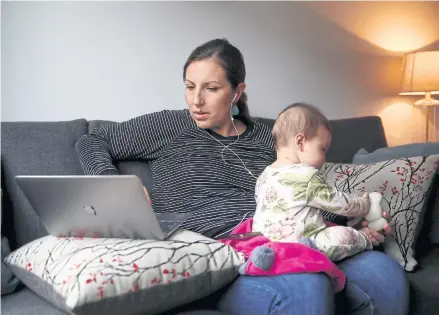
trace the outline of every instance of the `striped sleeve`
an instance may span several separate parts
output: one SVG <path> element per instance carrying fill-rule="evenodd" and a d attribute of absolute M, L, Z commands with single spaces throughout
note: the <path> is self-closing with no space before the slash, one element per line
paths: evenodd
<path fill-rule="evenodd" d="M 113 163 L 117 160 L 142 159 L 150 159 L 155 157 L 162 148 L 183 131 L 189 128 L 193 123 L 187 110 L 165 110 L 137 117 L 124 122 L 106 125 L 95 129 L 91 132 L 81 137 L 75 144 L 75 148 L 84 171 L 85 175 L 112 174 L 118 174 L 118 170 Z"/>
<path fill-rule="evenodd" d="M 321 213 L 325 221 L 328 221 L 334 223 L 338 225 L 347 226 L 348 218 L 344 216 L 338 215 L 334 213 L 321 210 Z"/>

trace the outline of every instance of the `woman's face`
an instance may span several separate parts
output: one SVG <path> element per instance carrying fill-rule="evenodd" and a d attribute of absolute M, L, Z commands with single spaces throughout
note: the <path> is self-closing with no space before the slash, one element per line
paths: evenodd
<path fill-rule="evenodd" d="M 227 79 L 226 73 L 222 66 L 213 58 L 191 62 L 186 71 L 185 86 L 186 84 L 185 96 L 188 107 L 192 117 L 199 128 L 206 129 L 219 129 L 231 122 L 231 103 L 237 101 L 243 91 L 237 91 L 243 88 L 241 87 L 235 91 L 239 94 L 235 97 L 235 92 Z"/>

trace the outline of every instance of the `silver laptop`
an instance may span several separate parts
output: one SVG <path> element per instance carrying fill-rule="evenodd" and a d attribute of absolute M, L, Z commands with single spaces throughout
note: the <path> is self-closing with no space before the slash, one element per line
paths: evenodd
<path fill-rule="evenodd" d="M 39 216 L 48 233 L 55 236 L 68 236 L 143 239 L 164 240 L 179 228 L 188 218 L 190 214 L 156 214 L 145 196 L 142 183 L 138 177 L 133 175 L 125 175 L 103 176 L 63 175 L 61 176 L 16 176 L 17 183 Z"/>

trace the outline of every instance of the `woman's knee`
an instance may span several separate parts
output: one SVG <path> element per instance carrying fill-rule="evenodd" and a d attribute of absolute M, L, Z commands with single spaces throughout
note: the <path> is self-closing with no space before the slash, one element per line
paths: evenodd
<path fill-rule="evenodd" d="M 248 314 L 263 315 L 292 314 L 309 315 L 319 314 L 329 315 L 334 313 L 334 295 L 330 278 L 323 274 L 291 274 L 287 275 L 265 277 L 259 276 L 240 276 L 232 285 L 223 296 L 219 303 L 219 309 L 226 313 L 234 315 Z"/>
<path fill-rule="evenodd" d="M 357 279 L 362 280 L 365 276 L 370 279 L 381 282 L 390 278 L 402 285 L 407 285 L 407 279 L 403 268 L 392 258 L 387 254 L 377 251 L 365 251 L 343 262 L 339 266 L 344 272 L 350 274 L 350 279 L 354 280 Z M 365 274 L 367 270 L 367 276 Z"/>
<path fill-rule="evenodd" d="M 340 267 L 347 277 L 348 282 L 346 294 L 352 305 L 352 310 L 362 314 L 385 314 L 400 315 L 407 314 L 409 294 L 409 288 L 407 279 L 404 270 L 396 261 L 386 254 L 376 251 L 367 251 L 353 257 L 340 264 Z"/>

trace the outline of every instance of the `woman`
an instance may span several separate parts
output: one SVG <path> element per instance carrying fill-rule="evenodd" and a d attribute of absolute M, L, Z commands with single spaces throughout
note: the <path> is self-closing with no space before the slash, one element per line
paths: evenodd
<path fill-rule="evenodd" d="M 274 162 L 275 154 L 271 132 L 267 126 L 251 120 L 246 102 L 245 68 L 243 58 L 239 50 L 222 38 L 207 42 L 194 50 L 184 66 L 183 77 L 186 87 L 185 94 L 188 110 L 163 111 L 141 116 L 119 124 L 102 127 L 82 137 L 75 146 L 86 174 L 118 174 L 118 170 L 113 164 L 113 160 L 134 159 L 144 159 L 149 161 L 153 172 L 154 184 L 152 203 L 155 211 L 191 212 L 193 216 L 185 223 L 184 228 L 212 237 L 224 237 L 239 223 L 252 216 L 255 210 L 254 190 L 256 179 L 266 166 Z M 345 291 L 334 298 L 330 279 L 322 274 L 295 274 L 273 277 L 239 277 L 219 299 L 218 306 L 220 310 L 233 315 L 262 314 L 339 314 L 341 305 L 351 314 L 406 314 L 408 297 L 406 280 L 402 269 L 389 256 L 370 250 L 343 262 L 339 266 L 347 276 L 348 282 Z M 384 236 L 375 231 L 371 231 L 376 240 L 374 246 L 383 242 Z M 343 299 L 344 303 L 333 304 L 336 299 Z M 390 234 L 390 226 L 385 232 Z"/>

